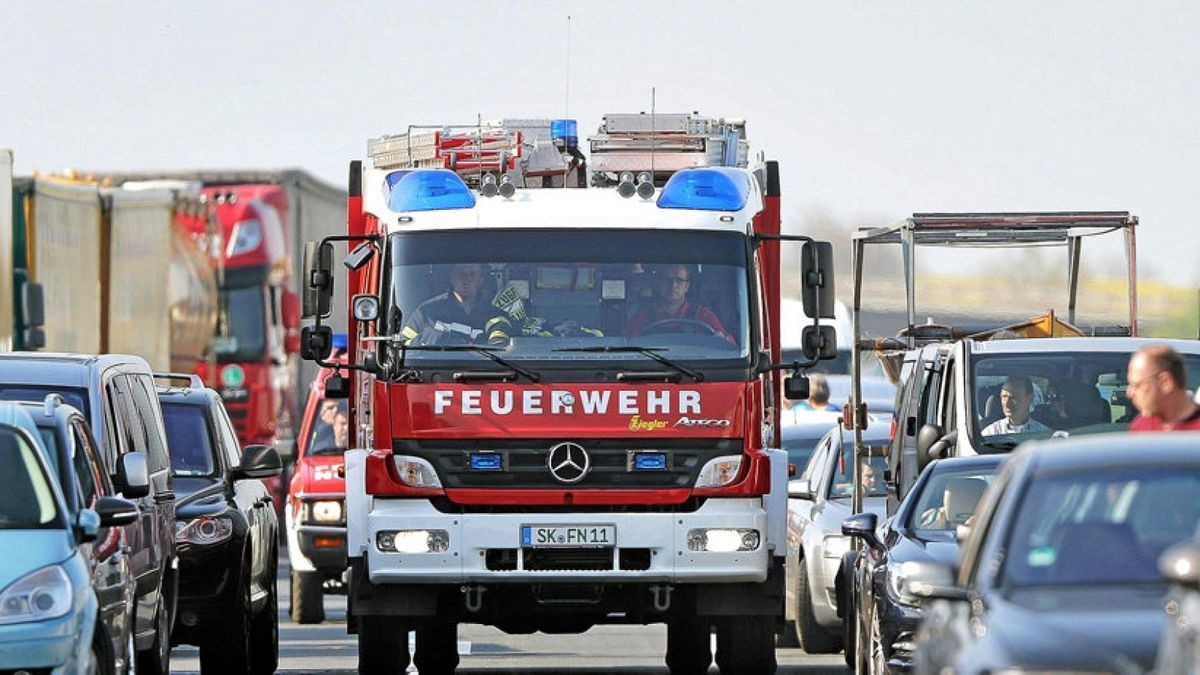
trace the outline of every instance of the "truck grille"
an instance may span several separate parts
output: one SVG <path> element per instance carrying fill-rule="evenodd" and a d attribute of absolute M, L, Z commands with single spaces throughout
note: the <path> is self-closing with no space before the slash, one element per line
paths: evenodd
<path fill-rule="evenodd" d="M 693 485 L 701 468 L 714 457 L 742 453 L 742 442 L 738 439 L 658 439 L 641 442 L 634 439 L 586 439 L 577 442 L 586 450 L 590 464 L 589 472 L 578 482 L 566 484 L 555 478 L 548 469 L 550 449 L 560 441 L 553 440 L 502 440 L 472 441 L 395 441 L 395 453 L 419 456 L 434 465 L 444 486 L 448 488 L 545 489 L 569 487 L 575 489 L 611 488 L 616 489 L 687 488 Z M 638 471 L 630 468 L 630 450 L 666 453 L 668 460 L 666 469 Z M 493 452 L 502 455 L 500 470 L 471 470 L 470 454 L 479 451 Z"/>

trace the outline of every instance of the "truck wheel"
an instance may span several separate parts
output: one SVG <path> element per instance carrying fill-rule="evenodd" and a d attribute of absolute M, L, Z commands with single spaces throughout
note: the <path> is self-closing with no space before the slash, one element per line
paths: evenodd
<path fill-rule="evenodd" d="M 292 570 L 290 574 L 290 613 L 293 621 L 300 624 L 312 624 L 321 623 L 325 618 L 323 603 L 323 580 L 319 573 Z"/>
<path fill-rule="evenodd" d="M 251 566 L 247 563 L 243 564 L 248 576 L 240 584 L 237 603 L 221 623 L 214 635 L 206 639 L 200 646 L 200 670 L 202 675 L 225 673 L 248 673 L 251 666 L 251 655 L 253 650 L 252 635 L 252 607 L 248 574 Z"/>
<path fill-rule="evenodd" d="M 711 628 L 708 621 L 693 617 L 687 617 L 667 623 L 667 636 L 666 663 L 671 675 L 702 675 L 707 672 L 712 661 L 711 642 Z"/>
<path fill-rule="evenodd" d="M 253 618 L 251 626 L 251 640 L 254 647 L 251 656 L 251 672 L 255 675 L 269 675 L 277 670 L 278 662 L 279 635 L 278 630 L 278 596 L 277 583 L 278 551 L 273 549 L 270 559 L 271 563 L 265 573 L 266 577 L 267 601 L 258 614 Z"/>
<path fill-rule="evenodd" d="M 797 609 L 796 630 L 801 648 L 809 654 L 827 654 L 836 653 L 840 648 L 839 640 L 822 626 L 818 624 L 813 610 L 811 594 L 807 572 L 802 560 L 797 582 Z"/>
<path fill-rule="evenodd" d="M 457 624 L 452 622 L 431 622 L 427 625 L 416 629 L 416 648 L 413 660 L 418 672 L 430 675 L 453 675 L 459 663 L 457 639 Z"/>
<path fill-rule="evenodd" d="M 143 651 L 137 651 L 135 659 L 137 672 L 143 675 L 169 675 L 170 641 L 170 618 L 163 598 L 162 589 L 160 588 L 155 614 L 155 638 L 150 647 Z"/>
<path fill-rule="evenodd" d="M 381 616 L 360 616 L 358 620 L 358 672 L 362 675 L 399 675 L 406 672 L 410 663 L 410 656 L 408 648 L 408 631 L 406 626 L 395 617 Z"/>
<path fill-rule="evenodd" d="M 776 672 L 777 666 L 774 639 L 775 617 L 765 616 L 752 616 L 748 617 L 733 617 L 717 626 L 717 648 L 716 661 L 722 675 L 753 675 L 758 674 L 769 675 Z"/>

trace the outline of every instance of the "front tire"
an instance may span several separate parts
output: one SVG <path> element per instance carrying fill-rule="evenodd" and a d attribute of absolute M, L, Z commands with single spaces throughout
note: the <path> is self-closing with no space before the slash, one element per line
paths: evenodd
<path fill-rule="evenodd" d="M 275 672 L 278 666 L 279 641 L 278 622 L 278 591 L 277 586 L 278 550 L 272 550 L 271 563 L 267 572 L 267 601 L 256 616 L 252 619 L 251 630 L 251 643 L 253 647 L 251 654 L 251 672 L 255 675 L 269 675 Z"/>
<path fill-rule="evenodd" d="M 358 618 L 358 672 L 362 675 L 399 675 L 405 673 L 410 663 L 410 656 L 408 648 L 408 629 L 401 621 L 394 617 L 382 616 L 363 616 Z"/>
<path fill-rule="evenodd" d="M 293 621 L 300 624 L 317 624 L 323 622 L 325 618 L 323 603 L 323 580 L 319 572 L 313 572 L 292 570 L 290 574 L 290 613 Z"/>
<path fill-rule="evenodd" d="M 797 634 L 800 645 L 804 651 L 810 654 L 829 654 L 836 653 L 841 647 L 839 638 L 833 635 L 817 622 L 813 608 L 810 585 L 806 568 L 802 560 L 797 581 L 797 617 L 796 622 Z"/>
<path fill-rule="evenodd" d="M 711 640 L 711 627 L 708 621 L 693 617 L 688 617 L 667 623 L 667 645 L 665 661 L 671 675 L 702 675 L 707 672 L 712 661 Z"/>
<path fill-rule="evenodd" d="M 769 675 L 775 673 L 777 666 L 774 641 L 775 618 L 767 616 L 752 616 L 748 617 L 732 617 L 717 627 L 717 648 L 716 661 L 722 675 Z"/>
<path fill-rule="evenodd" d="M 170 645 L 170 618 L 166 609 L 161 588 L 160 589 L 155 614 L 155 637 L 153 643 L 146 650 L 137 652 L 135 657 L 137 670 L 141 675 L 169 675 Z"/>
<path fill-rule="evenodd" d="M 237 603 L 220 627 L 215 636 L 206 639 L 200 647 L 200 668 L 202 675 L 217 674 L 245 675 L 250 672 L 253 647 L 251 627 L 252 623 L 249 571 L 251 566 L 247 563 L 243 563 L 247 575 L 240 583 Z"/>

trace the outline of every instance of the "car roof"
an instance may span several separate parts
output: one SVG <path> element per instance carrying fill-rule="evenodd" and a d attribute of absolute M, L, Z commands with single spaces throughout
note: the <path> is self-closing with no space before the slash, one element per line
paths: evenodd
<path fill-rule="evenodd" d="M 133 366 L 139 370 L 149 372 L 149 364 L 139 356 L 122 354 L 108 354 L 96 355 L 44 352 L 10 352 L 0 354 L 0 363 L 4 370 L 3 381 L 12 384 L 30 384 L 87 387 L 90 382 L 89 377 L 91 372 L 104 370 L 113 366 Z"/>
<path fill-rule="evenodd" d="M 1200 355 L 1200 341 L 1171 339 L 1118 337 L 1062 337 L 1058 338 L 1029 338 L 981 341 L 972 341 L 972 351 L 979 354 L 1012 353 L 1081 352 L 1100 352 L 1131 353 L 1145 346 L 1153 344 L 1167 344 L 1179 353 Z"/>
<path fill-rule="evenodd" d="M 1071 438 L 1029 442 L 1022 444 L 1015 452 L 1033 462 L 1037 473 L 1067 473 L 1128 467 L 1148 467 L 1183 464 L 1200 466 L 1200 454 L 1196 450 L 1200 445 L 1200 432 L 1144 433 L 1117 432 L 1117 433 L 1087 435 Z"/>

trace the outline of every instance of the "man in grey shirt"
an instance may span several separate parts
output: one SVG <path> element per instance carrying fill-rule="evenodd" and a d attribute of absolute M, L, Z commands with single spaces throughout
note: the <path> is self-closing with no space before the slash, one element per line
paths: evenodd
<path fill-rule="evenodd" d="M 982 436 L 1001 435 L 1037 432 L 1051 432 L 1050 428 L 1030 417 L 1034 394 L 1031 380 L 1024 376 L 1010 376 L 1003 382 L 1000 393 L 1000 401 L 1004 416 L 981 430 Z"/>

